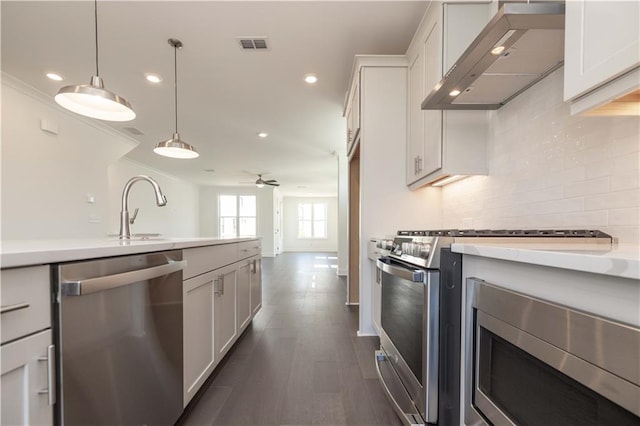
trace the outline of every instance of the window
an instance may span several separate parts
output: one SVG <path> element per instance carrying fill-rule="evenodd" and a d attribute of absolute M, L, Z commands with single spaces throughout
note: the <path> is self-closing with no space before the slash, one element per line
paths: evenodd
<path fill-rule="evenodd" d="M 327 203 L 300 203 L 298 206 L 298 238 L 327 238 Z"/>
<path fill-rule="evenodd" d="M 256 225 L 256 195 L 219 195 L 219 233 L 220 237 L 249 237 L 256 236 L 257 232 Z"/>

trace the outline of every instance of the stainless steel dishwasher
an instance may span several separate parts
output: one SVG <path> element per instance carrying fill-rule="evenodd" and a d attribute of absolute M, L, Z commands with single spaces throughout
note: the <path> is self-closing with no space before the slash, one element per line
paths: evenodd
<path fill-rule="evenodd" d="M 183 329 L 182 271 L 184 264 L 181 250 L 170 251 L 61 264 L 55 268 L 55 331 L 58 350 L 58 391 L 60 396 L 56 416 L 56 423 L 68 425 L 172 425 L 182 413 Z"/>

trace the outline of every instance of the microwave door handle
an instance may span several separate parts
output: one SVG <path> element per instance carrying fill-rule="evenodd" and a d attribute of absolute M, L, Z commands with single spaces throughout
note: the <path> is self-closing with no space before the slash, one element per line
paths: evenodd
<path fill-rule="evenodd" d="M 389 264 L 385 262 L 380 259 L 379 258 L 376 262 L 378 268 L 384 272 L 397 277 L 413 282 L 424 282 L 424 276 L 425 272 L 422 270 L 413 270 L 405 268 L 394 266 Z"/>
<path fill-rule="evenodd" d="M 185 261 L 172 261 L 166 264 L 148 268 L 106 276 L 79 280 L 66 280 L 60 284 L 63 296 L 81 296 L 127 285 L 155 278 L 175 272 L 184 269 Z"/>

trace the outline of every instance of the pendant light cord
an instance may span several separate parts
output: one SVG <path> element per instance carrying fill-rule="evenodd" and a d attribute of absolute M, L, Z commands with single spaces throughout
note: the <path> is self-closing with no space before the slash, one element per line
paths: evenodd
<path fill-rule="evenodd" d="M 175 133 L 178 133 L 178 115 L 177 111 L 178 105 L 178 98 L 177 79 L 178 81 L 177 72 L 177 45 L 174 44 L 174 99 L 175 121 Z"/>
<path fill-rule="evenodd" d="M 95 41 L 96 63 L 96 76 L 99 76 L 98 55 L 98 26 L 97 5 L 97 0 L 94 0 L 94 10 L 95 32 Z"/>

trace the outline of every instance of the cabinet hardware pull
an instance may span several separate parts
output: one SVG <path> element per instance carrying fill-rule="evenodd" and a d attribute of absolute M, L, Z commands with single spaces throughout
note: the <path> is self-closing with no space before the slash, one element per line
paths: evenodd
<path fill-rule="evenodd" d="M 215 294 L 222 296 L 224 295 L 224 275 L 220 274 L 218 277 L 214 282 L 215 283 L 217 283 L 217 291 L 215 291 Z"/>
<path fill-rule="evenodd" d="M 0 314 L 3 314 L 19 310 L 28 308 L 31 304 L 24 302 L 22 303 L 17 303 L 17 304 L 1 306 L 0 309 Z"/>
<path fill-rule="evenodd" d="M 47 348 L 47 357 L 38 357 L 37 360 L 47 363 L 47 388 L 42 389 L 38 391 L 38 394 L 48 394 L 48 405 L 53 406 L 56 402 L 55 375 L 55 346 L 50 344 Z"/>

